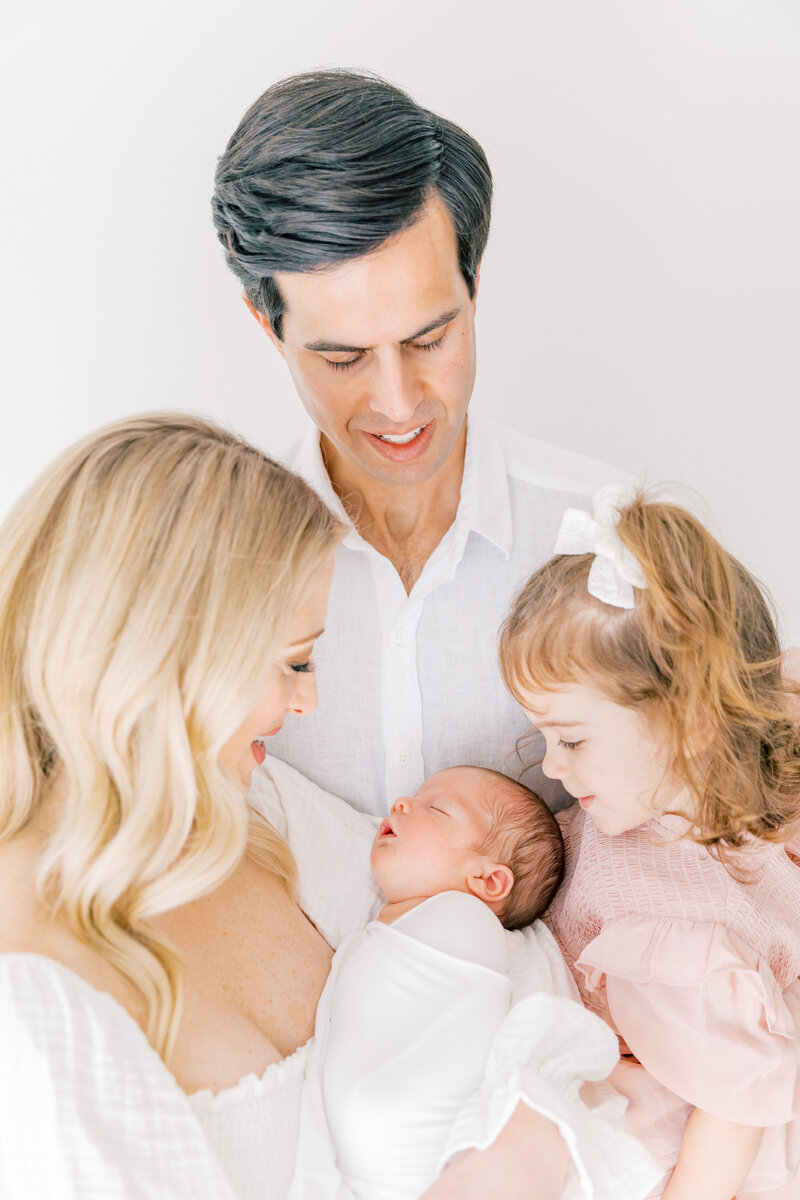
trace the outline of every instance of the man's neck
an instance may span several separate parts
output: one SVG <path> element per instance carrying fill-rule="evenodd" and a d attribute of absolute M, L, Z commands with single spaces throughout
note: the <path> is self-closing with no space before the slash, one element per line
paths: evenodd
<path fill-rule="evenodd" d="M 361 537 L 392 562 L 407 592 L 411 592 L 429 558 L 455 520 L 460 498 L 466 443 L 466 421 L 446 461 L 432 477 L 418 484 L 399 485 L 376 480 L 344 459 L 322 434 L 320 445 L 324 463 L 333 487 Z"/>

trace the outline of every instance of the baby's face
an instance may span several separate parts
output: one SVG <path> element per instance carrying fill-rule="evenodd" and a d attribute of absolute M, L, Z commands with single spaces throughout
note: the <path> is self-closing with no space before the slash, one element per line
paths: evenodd
<path fill-rule="evenodd" d="M 372 847 L 371 862 L 374 875 L 389 903 L 429 896 L 448 890 L 466 891 L 465 882 L 486 860 L 476 850 L 489 831 L 491 818 L 486 802 L 482 797 L 481 771 L 471 768 L 457 767 L 439 772 L 426 780 L 414 796 L 399 798 L 380 825 Z"/>

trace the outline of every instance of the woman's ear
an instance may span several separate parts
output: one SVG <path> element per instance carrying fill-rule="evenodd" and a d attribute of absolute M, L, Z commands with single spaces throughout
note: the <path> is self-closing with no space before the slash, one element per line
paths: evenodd
<path fill-rule="evenodd" d="M 478 873 L 472 875 L 466 880 L 471 891 L 480 899 L 490 904 L 498 902 L 506 898 L 513 887 L 514 879 L 512 871 L 505 865 L 494 863 L 487 863 L 485 869 Z"/>

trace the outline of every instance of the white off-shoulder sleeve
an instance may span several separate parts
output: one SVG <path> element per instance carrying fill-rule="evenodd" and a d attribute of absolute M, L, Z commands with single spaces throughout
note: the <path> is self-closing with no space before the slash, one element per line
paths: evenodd
<path fill-rule="evenodd" d="M 0 1195 L 6 1200 L 230 1200 L 234 1197 L 187 1099 L 130 1015 L 115 1001 L 57 962 L 34 954 L 0 955 Z"/>

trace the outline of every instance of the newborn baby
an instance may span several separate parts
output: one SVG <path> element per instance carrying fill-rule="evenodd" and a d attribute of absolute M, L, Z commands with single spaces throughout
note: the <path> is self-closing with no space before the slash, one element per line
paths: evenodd
<path fill-rule="evenodd" d="M 387 902 L 378 920 L 390 924 L 431 897 L 450 891 L 478 897 L 508 929 L 514 929 L 529 924 L 546 909 L 563 876 L 564 849 L 558 824 L 546 805 L 527 787 L 493 770 L 465 766 L 446 769 L 428 778 L 413 797 L 398 799 L 380 825 L 371 851 L 371 868 Z M 496 922 L 483 923 L 494 930 L 497 942 L 504 943 Z"/>
<path fill-rule="evenodd" d="M 509 1012 L 511 999 L 505 930 L 529 924 L 546 908 L 563 875 L 563 847 L 557 823 L 543 802 L 526 787 L 492 770 L 457 766 L 430 777 L 413 797 L 398 799 L 378 829 L 371 852 L 372 869 L 387 902 L 378 919 L 344 941 L 336 953 L 317 1014 L 316 1051 L 323 1109 L 346 1190 L 340 1190 L 320 1166 L 312 1165 L 320 1136 L 320 1111 L 315 1122 L 304 1115 L 293 1198 L 353 1196 L 370 1200 L 410 1200 L 421 1195 L 440 1173 L 449 1136 L 466 1101 L 479 1090 L 496 1033 Z"/>

